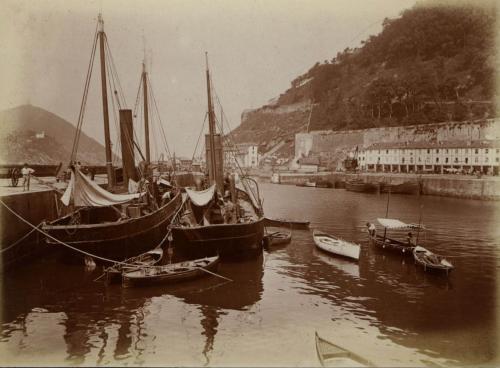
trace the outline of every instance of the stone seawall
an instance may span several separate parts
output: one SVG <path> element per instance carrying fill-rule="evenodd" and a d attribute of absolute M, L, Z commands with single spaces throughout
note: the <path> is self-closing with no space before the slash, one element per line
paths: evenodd
<path fill-rule="evenodd" d="M 0 246 L 2 250 L 0 254 L 0 270 L 4 271 L 12 267 L 20 265 L 23 261 L 37 257 L 48 253 L 52 249 L 45 242 L 43 235 L 36 231 L 31 234 L 23 241 L 9 249 L 8 247 L 31 231 L 32 228 L 20 220 L 2 205 L 0 205 Z M 29 192 L 2 196 L 1 200 L 14 211 L 31 223 L 37 225 L 46 220 L 53 220 L 57 218 L 56 197 L 56 192 L 52 190 L 46 190 L 44 191 Z"/>
<path fill-rule="evenodd" d="M 418 180 L 421 184 L 422 194 L 453 197 L 468 199 L 493 200 L 500 200 L 500 177 L 483 177 L 479 179 L 471 176 L 431 175 L 425 175 L 415 176 L 415 175 L 371 173 L 352 174 L 340 173 L 323 172 L 312 174 L 290 173 L 281 173 L 280 178 L 281 184 L 288 184 L 293 185 L 302 183 L 308 181 L 327 181 L 334 185 L 339 182 L 343 182 L 352 178 L 360 178 L 367 182 L 375 183 L 386 182 L 384 183 L 400 184 L 406 181 L 413 181 Z"/>

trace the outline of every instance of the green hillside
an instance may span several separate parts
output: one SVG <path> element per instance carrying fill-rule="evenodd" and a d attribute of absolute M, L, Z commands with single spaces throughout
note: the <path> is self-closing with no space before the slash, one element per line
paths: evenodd
<path fill-rule="evenodd" d="M 316 63 L 308 72 L 292 81 L 290 89 L 280 95 L 276 103 L 261 108 L 266 111 L 265 116 L 257 110 L 246 114 L 241 126 L 233 132 L 236 140 L 248 136 L 247 131 L 255 130 L 259 119 L 266 119 L 265 131 L 259 133 L 269 141 L 277 136 L 273 131 L 278 124 L 281 131 L 294 131 L 299 127 L 303 127 L 306 119 L 302 113 L 299 121 L 283 123 L 283 114 L 276 115 L 274 121 L 270 121 L 269 110 L 292 104 L 312 102 L 314 107 L 310 119 L 310 130 L 320 130 L 325 129 L 340 130 L 478 119 L 495 116 L 494 98 L 495 94 L 495 53 L 496 11 L 494 3 L 455 2 L 451 3 L 425 2 L 405 11 L 397 19 L 384 19 L 382 32 L 362 42 L 362 46 L 354 49 L 346 48 L 330 60 Z"/>

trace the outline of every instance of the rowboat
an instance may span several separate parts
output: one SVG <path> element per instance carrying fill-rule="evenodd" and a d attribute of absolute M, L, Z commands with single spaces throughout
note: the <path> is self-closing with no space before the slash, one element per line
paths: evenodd
<path fill-rule="evenodd" d="M 316 182 L 313 182 L 308 181 L 304 182 L 296 184 L 296 186 L 303 187 L 316 187 Z"/>
<path fill-rule="evenodd" d="M 420 246 L 416 246 L 413 250 L 413 254 L 416 264 L 422 266 L 425 271 L 440 271 L 448 273 L 454 268 L 452 264 L 443 257 L 435 254 L 427 249 Z"/>
<path fill-rule="evenodd" d="M 289 244 L 292 238 L 292 232 L 277 231 L 272 233 L 267 234 L 264 236 L 265 244 L 267 247 L 279 245 Z"/>
<path fill-rule="evenodd" d="M 106 278 L 106 283 L 109 284 L 119 282 L 122 280 L 122 274 L 125 273 L 134 271 L 145 266 L 152 266 L 159 263 L 161 261 L 163 254 L 162 248 L 156 248 L 149 251 L 134 257 L 127 259 L 121 263 L 116 263 L 115 265 L 111 266 L 105 270 Z"/>
<path fill-rule="evenodd" d="M 320 337 L 316 331 L 315 335 L 317 355 L 320 362 L 323 367 L 374 367 L 373 363 L 362 357 L 350 351 L 332 343 Z"/>
<path fill-rule="evenodd" d="M 212 273 L 210 271 L 215 270 L 219 261 L 219 256 L 205 258 L 159 266 L 142 267 L 142 268 L 131 272 L 127 272 L 122 275 L 123 280 L 121 284 L 125 287 L 145 286 L 161 284 L 169 284 L 192 279 Z"/>
<path fill-rule="evenodd" d="M 264 219 L 264 226 L 268 227 L 269 226 L 276 226 L 287 227 L 293 229 L 301 230 L 305 230 L 309 229 L 309 226 L 310 222 L 308 221 L 293 220 L 281 219 L 274 219 L 266 217 Z"/>
<path fill-rule="evenodd" d="M 360 249 L 360 245 L 358 244 L 352 243 L 342 239 L 320 231 L 314 229 L 313 234 L 313 238 L 315 243 L 318 248 L 329 253 L 357 260 L 359 259 Z"/>

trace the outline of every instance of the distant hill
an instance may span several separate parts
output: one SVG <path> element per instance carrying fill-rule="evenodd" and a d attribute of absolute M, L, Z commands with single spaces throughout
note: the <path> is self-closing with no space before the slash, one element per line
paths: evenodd
<path fill-rule="evenodd" d="M 25 162 L 32 164 L 56 164 L 60 162 L 67 163 L 69 160 L 76 128 L 71 123 L 48 111 L 32 105 L 23 105 L 0 112 L 0 162 L 6 164 L 17 164 Z M 82 132 L 81 134 L 78 152 L 78 159 L 84 164 L 101 165 L 105 164 L 104 146 Z"/>
<path fill-rule="evenodd" d="M 290 88 L 269 104 L 258 109 L 243 112 L 241 125 L 231 132 L 235 141 L 243 142 L 250 137 L 259 142 L 263 151 L 284 138 L 289 140 L 297 130 L 342 130 L 468 120 L 496 116 L 494 103 L 496 67 L 495 60 L 496 13 L 494 2 L 481 1 L 477 3 L 458 1 L 424 1 L 405 11 L 397 19 L 384 19 L 382 32 L 362 42 L 362 46 L 354 49 L 347 48 L 331 59 L 316 63 L 309 71 L 293 80 Z"/>

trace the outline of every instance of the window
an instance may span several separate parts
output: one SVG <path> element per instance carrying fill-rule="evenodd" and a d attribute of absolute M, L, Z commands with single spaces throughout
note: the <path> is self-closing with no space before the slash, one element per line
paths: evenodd
<path fill-rule="evenodd" d="M 498 157 L 496 157 L 496 162 L 500 162 L 500 158 Z"/>
<path fill-rule="evenodd" d="M 386 154 L 390 153 L 389 152 L 389 150 L 386 150 Z"/>
<path fill-rule="evenodd" d="M 439 153 L 439 149 L 436 149 L 436 153 Z"/>
<path fill-rule="evenodd" d="M 474 153 L 477 154 L 478 154 L 478 149 L 476 148 Z"/>
<path fill-rule="evenodd" d="M 439 157 L 436 158 L 436 163 L 439 163 Z"/>
<path fill-rule="evenodd" d="M 421 162 L 421 158 L 419 156 L 418 158 L 418 162 Z"/>
<path fill-rule="evenodd" d="M 447 150 L 446 148 L 445 153 L 448 154 L 448 149 Z"/>
<path fill-rule="evenodd" d="M 429 154 L 430 153 L 430 149 L 427 149 L 427 153 Z"/>
<path fill-rule="evenodd" d="M 488 157 L 486 157 L 485 160 L 486 163 L 490 162 L 489 161 Z"/>
<path fill-rule="evenodd" d="M 458 163 L 458 159 L 459 158 L 455 157 L 454 162 L 457 163 Z"/>
<path fill-rule="evenodd" d="M 486 147 L 485 152 L 486 153 L 490 152 L 489 151 Z"/>
<path fill-rule="evenodd" d="M 448 163 L 449 159 L 447 156 L 445 159 L 445 163 Z"/>
<path fill-rule="evenodd" d="M 475 161 L 475 163 L 478 163 L 478 158 L 476 156 Z"/>
<path fill-rule="evenodd" d="M 500 153 L 500 149 L 497 148 L 496 151 L 497 155 L 498 154 Z"/>
<path fill-rule="evenodd" d="M 466 156 L 465 161 L 466 165 L 468 162 L 468 158 Z"/>
<path fill-rule="evenodd" d="M 402 161 L 403 164 L 405 162 L 405 158 L 403 156 Z"/>

